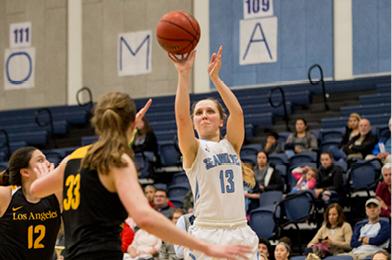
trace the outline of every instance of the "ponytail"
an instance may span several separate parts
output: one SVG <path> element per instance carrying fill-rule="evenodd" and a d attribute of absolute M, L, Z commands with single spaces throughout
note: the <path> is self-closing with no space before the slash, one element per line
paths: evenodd
<path fill-rule="evenodd" d="M 7 186 L 11 185 L 10 183 L 9 172 L 8 167 L 7 169 L 1 172 L 0 175 L 0 186 Z"/>
<path fill-rule="evenodd" d="M 128 166 L 126 162 L 122 160 L 122 155 L 126 154 L 131 157 L 133 157 L 132 151 L 129 146 L 127 133 L 131 124 L 135 120 L 136 108 L 134 102 L 127 94 L 116 92 L 112 92 L 103 96 L 99 101 L 96 107 L 94 115 L 91 121 L 99 138 L 97 142 L 93 144 L 82 161 L 81 167 L 84 168 L 95 169 L 101 174 L 108 174 L 111 167 L 116 167 L 120 168 Z"/>
<path fill-rule="evenodd" d="M 246 184 L 252 188 L 256 185 L 255 174 L 251 167 L 247 164 L 246 163 L 242 163 L 241 165 L 242 171 L 243 179 Z"/>

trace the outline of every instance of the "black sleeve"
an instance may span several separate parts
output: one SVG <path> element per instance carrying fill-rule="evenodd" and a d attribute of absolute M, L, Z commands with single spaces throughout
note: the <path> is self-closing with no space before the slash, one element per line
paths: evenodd
<path fill-rule="evenodd" d="M 274 170 L 271 177 L 270 181 L 267 187 L 265 187 L 265 191 L 283 191 L 284 187 L 284 183 L 281 177 L 277 171 L 275 170 Z"/>
<path fill-rule="evenodd" d="M 365 156 L 372 153 L 372 151 L 374 147 L 377 142 L 378 141 L 376 137 L 370 134 L 371 135 L 368 135 L 362 143 L 363 144 L 357 145 L 353 145 L 350 149 L 354 152 L 358 152 Z"/>
<path fill-rule="evenodd" d="M 341 168 L 339 167 L 334 166 L 334 170 L 333 185 L 330 189 L 338 191 L 341 191 L 343 187 L 343 174 Z"/>

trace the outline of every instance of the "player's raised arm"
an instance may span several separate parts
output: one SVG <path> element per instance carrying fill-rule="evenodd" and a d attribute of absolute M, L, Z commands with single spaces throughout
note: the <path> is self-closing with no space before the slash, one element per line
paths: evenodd
<path fill-rule="evenodd" d="M 222 54 L 223 48 L 221 45 L 217 53 L 213 53 L 211 57 L 210 62 L 208 69 L 208 72 L 211 80 L 217 89 L 224 103 L 228 110 L 229 114 L 227 121 L 226 136 L 229 141 L 233 146 L 238 153 L 240 152 L 241 148 L 244 138 L 244 118 L 243 111 L 240 104 L 235 96 L 228 86 L 222 81 L 219 75 L 221 69 L 222 63 Z"/>
<path fill-rule="evenodd" d="M 196 51 L 192 51 L 186 59 L 182 61 L 178 61 L 172 54 L 169 54 L 176 68 L 178 76 L 178 82 L 175 101 L 175 114 L 177 127 L 177 131 L 179 143 L 179 147 L 182 154 L 185 167 L 187 167 L 191 165 L 195 158 L 198 146 L 198 143 L 195 138 L 192 120 L 190 114 L 190 107 L 189 86 L 191 78 L 192 67 L 193 67 Z"/>

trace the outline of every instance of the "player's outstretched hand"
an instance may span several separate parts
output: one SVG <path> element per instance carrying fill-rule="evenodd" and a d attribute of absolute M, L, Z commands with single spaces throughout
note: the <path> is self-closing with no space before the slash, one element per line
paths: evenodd
<path fill-rule="evenodd" d="M 143 118 L 146 113 L 150 107 L 152 103 L 152 99 L 149 99 L 143 107 L 143 108 L 140 109 L 137 113 L 135 117 L 135 125 L 138 125 Z"/>
<path fill-rule="evenodd" d="M 244 259 L 248 259 L 247 255 L 251 253 L 251 249 L 249 246 L 241 245 L 210 245 L 207 252 L 206 253 L 208 256 L 220 258 L 224 258 L 229 260 Z"/>
<path fill-rule="evenodd" d="M 177 71 L 180 73 L 182 72 L 186 72 L 190 73 L 191 70 L 193 66 L 196 54 L 196 50 L 192 50 L 187 56 L 182 59 L 178 59 L 175 54 L 169 53 L 168 54 L 170 59 L 171 59 L 175 66 Z"/>

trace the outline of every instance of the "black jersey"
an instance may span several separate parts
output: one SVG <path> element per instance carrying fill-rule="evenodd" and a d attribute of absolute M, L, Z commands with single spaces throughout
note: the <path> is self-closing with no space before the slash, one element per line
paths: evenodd
<path fill-rule="evenodd" d="M 121 253 L 121 241 L 120 239 L 121 225 L 128 216 L 121 202 L 117 193 L 109 192 L 102 184 L 96 170 L 86 169 L 80 170 L 81 161 L 90 146 L 85 146 L 76 150 L 70 155 L 66 166 L 64 175 L 63 198 L 63 214 L 65 237 L 65 259 L 73 259 L 85 254 L 85 256 L 99 252 L 108 252 Z"/>
<path fill-rule="evenodd" d="M 21 188 L 20 188 L 13 193 L 11 201 L 7 209 L 2 217 L 0 217 L 0 259 L 8 259 L 47 260 L 52 259 L 57 235 L 60 225 L 60 210 L 57 198 L 53 195 L 42 199 L 37 203 L 31 203 L 26 200 Z"/>

